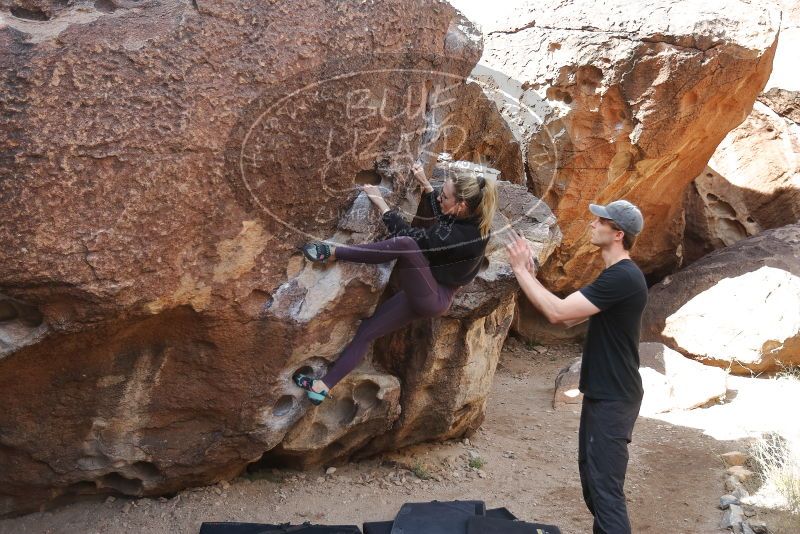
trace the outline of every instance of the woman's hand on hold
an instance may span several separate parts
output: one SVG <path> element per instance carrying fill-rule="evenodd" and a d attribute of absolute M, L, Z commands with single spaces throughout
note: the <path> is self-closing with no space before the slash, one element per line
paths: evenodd
<path fill-rule="evenodd" d="M 430 183 L 425 175 L 424 168 L 420 162 L 415 162 L 412 166 L 411 170 L 414 177 L 420 185 L 424 191 L 429 192 L 434 191 Z"/>
<path fill-rule="evenodd" d="M 380 200 L 383 200 L 382 194 L 378 186 L 369 184 L 365 184 L 362 188 L 372 202 L 375 203 Z"/>
<path fill-rule="evenodd" d="M 380 190 L 378 186 L 369 184 L 365 184 L 367 185 L 362 186 L 362 190 L 365 192 L 372 203 L 379 209 L 382 214 L 389 210 L 388 205 L 383 198 Z"/>

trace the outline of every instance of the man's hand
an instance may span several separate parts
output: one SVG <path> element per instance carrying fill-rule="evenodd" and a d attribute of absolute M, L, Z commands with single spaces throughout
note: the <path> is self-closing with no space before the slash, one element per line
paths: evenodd
<path fill-rule="evenodd" d="M 423 190 L 427 192 L 433 191 L 433 188 L 425 175 L 424 168 L 420 162 L 415 162 L 412 166 L 411 170 L 414 177 L 420 185 Z"/>
<path fill-rule="evenodd" d="M 512 230 L 510 230 L 511 239 L 506 246 L 512 269 L 516 272 L 527 271 L 533 276 L 536 276 L 538 262 L 534 259 L 527 241 Z"/>
<path fill-rule="evenodd" d="M 579 291 L 574 292 L 564 299 L 560 298 L 549 291 L 535 278 L 537 269 L 536 262 L 531 252 L 528 242 L 511 229 L 509 233 L 510 240 L 506 244 L 507 251 L 512 268 L 523 292 L 533 305 L 553 324 L 562 324 L 570 326 L 578 323 L 601 311 L 593 304 Z"/>

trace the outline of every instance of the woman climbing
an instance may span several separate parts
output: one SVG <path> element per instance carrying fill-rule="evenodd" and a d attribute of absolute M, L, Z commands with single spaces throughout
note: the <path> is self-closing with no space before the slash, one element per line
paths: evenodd
<path fill-rule="evenodd" d="M 479 272 L 488 240 L 496 203 L 496 187 L 494 181 L 488 180 L 471 168 L 458 167 L 457 163 L 448 165 L 443 186 L 437 196 L 425 175 L 422 165 L 418 163 L 412 167 L 413 175 L 424 191 L 421 201 L 430 204 L 436 221 L 428 228 L 410 227 L 396 210 L 390 210 L 377 186 L 365 185 L 363 189 L 381 214 L 391 238 L 374 243 L 354 246 L 332 246 L 319 242 L 308 243 L 302 250 L 307 259 L 314 262 L 333 260 L 377 264 L 395 260 L 401 290 L 379 306 L 371 317 L 362 321 L 354 338 L 320 380 L 298 373 L 293 378 L 294 382 L 306 391 L 311 403 L 320 404 L 325 397 L 332 397 L 328 392 L 363 359 L 372 341 L 404 326 L 416 319 L 441 316 L 450 308 L 456 289 L 471 282 Z"/>

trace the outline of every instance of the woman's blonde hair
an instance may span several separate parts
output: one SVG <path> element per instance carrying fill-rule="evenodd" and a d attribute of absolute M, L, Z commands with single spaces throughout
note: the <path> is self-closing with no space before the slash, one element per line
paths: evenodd
<path fill-rule="evenodd" d="M 494 178 L 486 178 L 485 173 L 481 171 L 479 167 L 473 164 L 468 165 L 458 165 L 462 162 L 454 162 L 447 165 L 446 178 L 452 181 L 457 201 L 464 201 L 472 214 L 478 215 L 480 219 L 479 225 L 481 237 L 485 239 L 489 236 L 497 202 L 496 184 Z"/>

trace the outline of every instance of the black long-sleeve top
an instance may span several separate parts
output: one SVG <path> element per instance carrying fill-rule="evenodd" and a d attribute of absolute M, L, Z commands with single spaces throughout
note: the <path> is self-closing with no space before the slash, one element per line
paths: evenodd
<path fill-rule="evenodd" d="M 420 201 L 429 203 L 434 215 L 435 221 L 431 226 L 424 228 L 410 226 L 395 209 L 383 213 L 383 221 L 392 236 L 408 236 L 414 239 L 428 260 L 434 278 L 441 284 L 453 287 L 463 286 L 471 282 L 478 273 L 485 254 L 488 238 L 481 238 L 479 225 L 480 221 L 479 217 L 455 218 L 442 212 L 434 192 L 425 192 Z"/>

